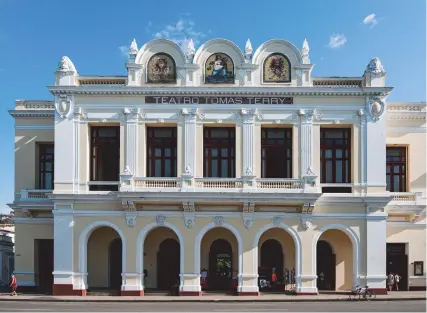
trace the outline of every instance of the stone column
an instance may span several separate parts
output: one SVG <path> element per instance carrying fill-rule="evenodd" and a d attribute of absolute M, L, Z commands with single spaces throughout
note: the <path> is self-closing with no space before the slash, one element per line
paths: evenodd
<path fill-rule="evenodd" d="M 184 139 L 183 152 L 184 156 L 182 165 L 183 171 L 182 178 L 183 176 L 183 188 L 187 187 L 191 187 L 192 183 L 192 178 L 194 177 L 197 164 L 196 141 L 196 131 L 197 113 L 197 109 L 191 109 L 183 108 L 181 112 L 184 117 L 184 130 L 183 135 Z"/>
<path fill-rule="evenodd" d="M 307 175 L 310 170 L 312 175 L 313 167 L 313 117 L 314 111 L 299 110 L 300 122 L 300 176 L 301 178 Z"/>
<path fill-rule="evenodd" d="M 386 233 L 387 223 L 386 224 L 387 213 L 377 212 L 367 215 L 366 234 L 365 238 L 366 242 L 366 278 L 365 285 L 368 285 L 370 289 L 372 289 L 378 294 L 387 294 L 386 283 L 386 247 L 387 237 Z M 375 207 L 369 207 L 368 211 L 376 211 Z"/>
<path fill-rule="evenodd" d="M 54 269 L 53 274 L 54 278 L 53 295 L 56 296 L 86 295 L 86 276 L 82 273 L 78 273 L 76 278 L 73 268 L 73 253 L 74 245 L 73 234 L 74 222 L 72 212 L 73 208 L 71 203 L 63 203 L 59 204 L 55 203 L 55 207 L 53 211 L 54 219 Z"/>

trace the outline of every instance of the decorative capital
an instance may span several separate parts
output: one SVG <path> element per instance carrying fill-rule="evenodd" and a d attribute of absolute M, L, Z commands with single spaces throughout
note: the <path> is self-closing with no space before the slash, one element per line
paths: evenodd
<path fill-rule="evenodd" d="M 26 217 L 30 217 L 32 218 L 33 216 L 31 211 L 25 208 L 24 207 L 21 211 Z"/>
<path fill-rule="evenodd" d="M 245 202 L 243 206 L 243 213 L 254 213 L 255 211 L 255 203 L 253 202 Z"/>
<path fill-rule="evenodd" d="M 132 201 L 123 200 L 122 203 L 122 207 L 125 212 L 136 212 L 136 207 L 134 202 Z"/>
<path fill-rule="evenodd" d="M 181 115 L 185 116 L 186 117 L 195 118 L 198 113 L 198 109 L 196 108 L 191 109 L 187 108 L 182 108 L 181 111 Z"/>
<path fill-rule="evenodd" d="M 224 217 L 222 216 L 215 216 L 214 218 L 214 222 L 216 226 L 220 226 L 223 225 L 224 221 Z"/>
<path fill-rule="evenodd" d="M 156 221 L 157 225 L 162 226 L 164 225 L 165 220 L 165 216 L 159 215 L 157 216 L 156 217 Z"/>
<path fill-rule="evenodd" d="M 83 112 L 82 108 L 78 107 L 80 108 L 75 108 L 73 113 L 75 122 L 76 121 L 87 121 L 88 119 L 88 114 Z"/>
<path fill-rule="evenodd" d="M 274 226 L 279 226 L 283 219 L 282 217 L 277 216 L 272 218 L 272 222 Z"/>
<path fill-rule="evenodd" d="M 183 204 L 182 202 L 182 207 L 184 212 L 195 212 L 195 203 L 193 202 L 184 202 Z"/>

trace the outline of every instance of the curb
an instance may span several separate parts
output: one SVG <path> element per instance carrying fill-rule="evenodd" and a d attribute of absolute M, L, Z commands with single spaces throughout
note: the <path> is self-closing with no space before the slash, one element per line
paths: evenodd
<path fill-rule="evenodd" d="M 19 295 L 18 298 L 4 299 L 0 299 L 0 302 L 63 302 L 86 303 L 125 303 L 123 302 L 132 303 L 216 303 L 220 302 L 237 303 L 253 303 L 257 302 L 261 303 L 274 302 L 278 303 L 291 302 L 365 302 L 362 300 L 351 300 L 346 298 L 338 299 L 340 298 L 326 299 L 266 299 L 254 300 L 244 299 L 240 300 L 224 299 L 210 299 L 202 300 L 204 299 L 172 300 L 155 299 L 151 300 L 127 299 L 121 296 L 122 300 L 109 300 L 101 299 L 89 300 L 71 299 L 41 298 L 23 298 L 19 299 Z M 412 297 L 410 298 L 379 298 L 369 301 L 426 301 L 426 297 Z"/>

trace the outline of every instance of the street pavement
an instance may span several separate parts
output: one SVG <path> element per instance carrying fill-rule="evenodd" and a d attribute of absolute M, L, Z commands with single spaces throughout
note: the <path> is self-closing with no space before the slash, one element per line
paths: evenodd
<path fill-rule="evenodd" d="M 26 301 L 22 302 L 18 301 L 0 301 L 0 312 L 231 312 L 236 313 L 243 312 L 247 313 L 262 312 L 372 312 L 426 312 L 426 300 L 388 301 L 365 301 L 347 302 L 343 301 L 337 302 L 293 302 L 279 303 L 275 302 L 271 303 L 266 302 L 240 303 L 166 303 L 141 303 L 123 302 L 119 303 L 91 302 L 30 302 Z"/>

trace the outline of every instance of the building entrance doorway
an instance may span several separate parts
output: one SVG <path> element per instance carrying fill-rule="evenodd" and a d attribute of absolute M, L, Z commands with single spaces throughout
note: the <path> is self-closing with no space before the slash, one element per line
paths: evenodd
<path fill-rule="evenodd" d="M 217 239 L 212 243 L 210 247 L 209 258 L 209 289 L 214 290 L 227 290 L 231 289 L 232 285 L 232 249 L 231 245 L 227 240 L 221 239 Z"/>
<path fill-rule="evenodd" d="M 176 240 L 172 238 L 164 239 L 159 246 L 159 250 L 157 254 L 157 285 L 159 289 L 164 290 L 170 290 L 172 286 L 180 280 L 180 244 Z"/>
<path fill-rule="evenodd" d="M 317 243 L 317 286 L 318 290 L 335 290 L 336 272 L 336 256 L 333 252 L 331 245 L 326 241 L 320 239 Z"/>
<path fill-rule="evenodd" d="M 398 274 L 401 278 L 399 284 L 399 291 L 408 291 L 408 257 L 405 252 L 406 244 L 404 243 L 387 243 L 386 268 L 386 274 L 393 273 L 394 275 Z M 394 285 L 393 290 L 396 290 L 396 287 Z M 388 286 L 385 287 L 388 288 Z"/>
<path fill-rule="evenodd" d="M 284 275 L 283 276 L 284 260 L 284 256 L 282 250 L 282 245 L 277 240 L 273 239 L 268 239 L 262 244 L 261 249 L 261 267 L 269 273 L 268 281 L 271 277 L 272 271 L 274 268 L 278 279 L 281 279 Z"/>
<path fill-rule="evenodd" d="M 53 282 L 54 258 L 54 243 L 53 239 L 36 239 L 34 243 L 35 243 L 35 251 L 36 275 L 36 280 L 37 288 L 38 292 L 52 294 Z M 19 287 L 19 281 L 18 284 Z"/>
<path fill-rule="evenodd" d="M 121 238 L 116 238 L 110 243 L 109 250 L 109 288 L 116 290 L 120 290 L 122 283 L 122 243 Z"/>

